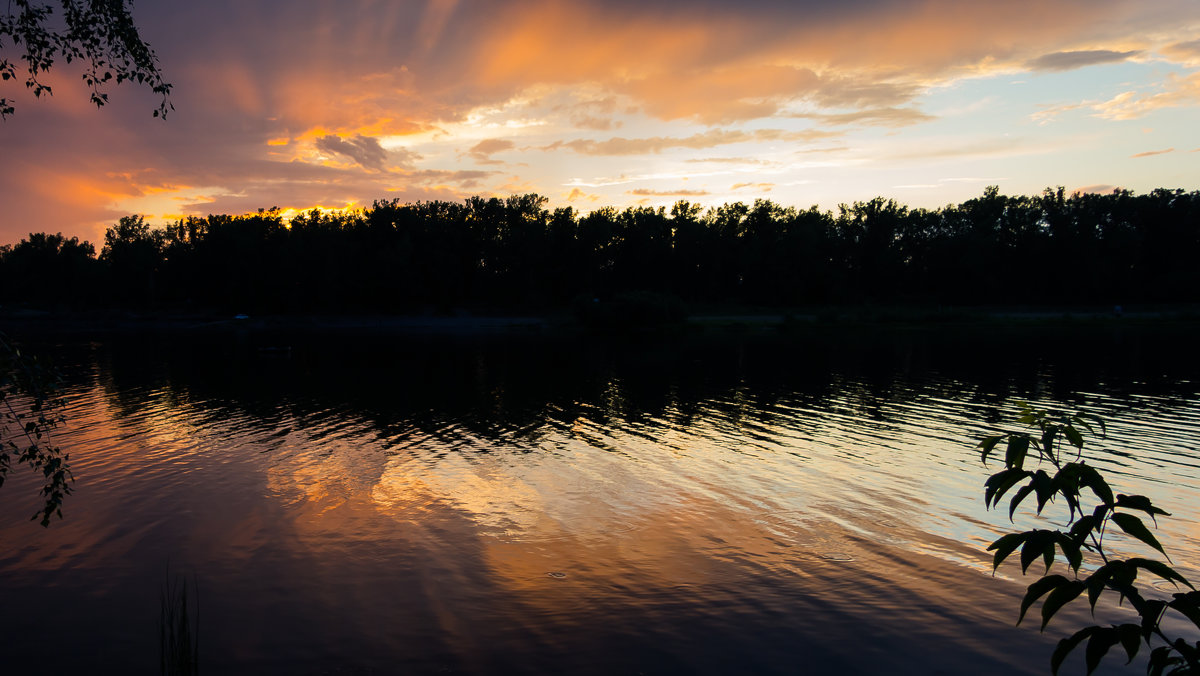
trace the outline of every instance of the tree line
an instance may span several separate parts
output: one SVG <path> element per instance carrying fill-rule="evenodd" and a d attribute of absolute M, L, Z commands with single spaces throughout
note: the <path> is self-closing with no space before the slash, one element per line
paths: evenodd
<path fill-rule="evenodd" d="M 604 299 L 630 293 L 663 294 L 693 305 L 787 306 L 856 303 L 949 305 L 1194 302 L 1200 295 L 1200 191 L 1158 189 L 1148 193 L 1068 194 L 1060 187 L 1035 196 L 1006 196 L 989 186 L 980 197 L 934 210 L 909 208 L 884 197 L 837 207 L 837 211 L 785 207 L 764 199 L 709 208 L 682 201 L 671 207 L 602 208 L 583 214 L 570 207 L 547 209 L 547 199 L 537 195 L 410 203 L 383 200 L 357 212 L 307 212 L 286 221 L 277 208 L 252 214 L 190 217 L 153 229 L 139 216 L 125 217 L 107 231 L 99 254 L 90 242 L 37 232 L 13 246 L 0 247 L 0 302 L 72 307 L 160 308 L 189 307 L 238 312 L 345 312 L 554 311 L 584 299 Z"/>

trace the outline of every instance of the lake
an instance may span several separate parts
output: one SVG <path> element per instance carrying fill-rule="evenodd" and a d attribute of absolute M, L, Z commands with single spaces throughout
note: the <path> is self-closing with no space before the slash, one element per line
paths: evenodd
<path fill-rule="evenodd" d="M 1026 580 L 1011 566 L 993 576 L 986 545 L 1001 534 L 1034 521 L 983 509 L 982 482 L 998 465 L 982 466 L 974 446 L 984 433 L 1013 428 L 1017 401 L 1090 411 L 1106 418 L 1109 438 L 1088 444 L 1088 455 L 1120 492 L 1148 494 L 1175 516 L 1160 520 L 1158 534 L 1182 574 L 1200 579 L 1200 363 L 1192 325 L 1108 325 L 890 328 L 817 326 L 791 334 L 743 333 L 616 337 L 253 331 L 42 337 L 27 344 L 54 355 L 66 377 L 67 419 L 54 440 L 69 451 L 77 481 L 60 520 L 45 529 L 27 520 L 37 507 L 35 476 L 21 466 L 0 489 L 0 635 L 4 673 L 151 673 L 159 668 L 160 589 L 169 578 L 186 580 L 199 607 L 200 671 L 213 674 L 729 674 L 1042 674 L 1056 641 L 1088 622 L 1087 612 L 1066 610 L 1040 635 L 1035 621 L 1013 627 Z"/>

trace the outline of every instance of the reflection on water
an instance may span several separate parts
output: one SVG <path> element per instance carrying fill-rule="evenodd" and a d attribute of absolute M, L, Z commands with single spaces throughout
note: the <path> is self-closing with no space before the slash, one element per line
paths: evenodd
<path fill-rule="evenodd" d="M 153 669 L 157 659 L 158 586 L 168 569 L 194 572 L 199 582 L 201 667 L 211 673 L 1043 673 L 1057 633 L 1011 628 L 1021 584 L 1005 571 L 993 578 L 982 548 L 1011 524 L 981 506 L 982 469 L 971 440 L 1003 423 L 1020 399 L 1085 408 L 1107 417 L 1113 438 L 1095 460 L 1130 492 L 1148 492 L 1177 516 L 1161 525 L 1182 573 L 1199 576 L 1200 530 L 1196 517 L 1199 367 L 1186 331 L 1107 329 L 1100 331 L 834 333 L 803 338 L 639 339 L 613 343 L 551 338 L 423 339 L 372 336 L 181 335 L 52 346 L 69 375 L 70 421 L 57 440 L 71 450 L 78 483 L 62 521 L 45 530 L 22 520 L 37 489 L 31 477 L 15 476 L 0 493 L 0 635 L 17 673 Z M 1061 633 L 1083 615 L 1063 616 Z M 260 350 L 285 343 L 291 352 Z"/>

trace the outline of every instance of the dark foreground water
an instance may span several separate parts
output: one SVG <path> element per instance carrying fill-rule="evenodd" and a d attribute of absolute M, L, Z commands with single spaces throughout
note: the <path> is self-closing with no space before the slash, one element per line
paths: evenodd
<path fill-rule="evenodd" d="M 673 674 L 990 674 L 1045 673 L 1053 643 L 1088 618 L 1066 612 L 1041 636 L 1034 625 L 1012 627 L 1024 583 L 1013 568 L 992 577 L 985 545 L 1013 525 L 981 507 L 985 470 L 972 446 L 980 435 L 1009 424 L 1017 400 L 1081 408 L 1105 416 L 1111 432 L 1093 456 L 1121 491 L 1149 494 L 1174 514 L 1159 530 L 1181 572 L 1200 579 L 1200 367 L 1192 328 L 1116 327 L 1022 330 L 824 330 L 813 335 L 637 338 L 451 337 L 239 333 L 46 341 L 68 375 L 68 422 L 55 439 L 70 451 L 78 482 L 61 521 L 44 530 L 31 521 L 36 486 L 23 468 L 0 490 L 0 671 L 6 674 L 154 673 L 158 670 L 160 589 L 169 572 L 196 581 L 201 674 Z"/>

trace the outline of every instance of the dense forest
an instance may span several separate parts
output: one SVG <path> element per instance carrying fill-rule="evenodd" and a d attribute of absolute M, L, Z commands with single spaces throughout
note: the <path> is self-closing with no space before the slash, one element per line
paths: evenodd
<path fill-rule="evenodd" d="M 58 307 L 185 308 L 238 312 L 342 312 L 405 313 L 558 311 L 581 301 L 641 293 L 673 298 L 695 306 L 740 305 L 766 307 L 836 304 L 1042 305 L 1194 302 L 1200 299 L 1200 191 L 1158 189 L 1150 193 L 1068 194 L 1061 188 L 1035 196 L 1005 196 L 991 186 L 980 197 L 934 210 L 912 209 L 884 198 L 838 206 L 837 212 L 786 208 L 766 200 L 707 208 L 681 201 L 671 208 L 602 208 L 583 215 L 569 207 L 548 210 L 546 198 L 534 195 L 403 204 L 386 200 L 352 213 L 309 212 L 285 222 L 278 209 L 238 216 L 189 217 L 158 230 L 134 215 L 109 228 L 98 256 L 94 245 L 60 235 L 32 234 L 14 246 L 0 247 L 0 302 Z"/>

